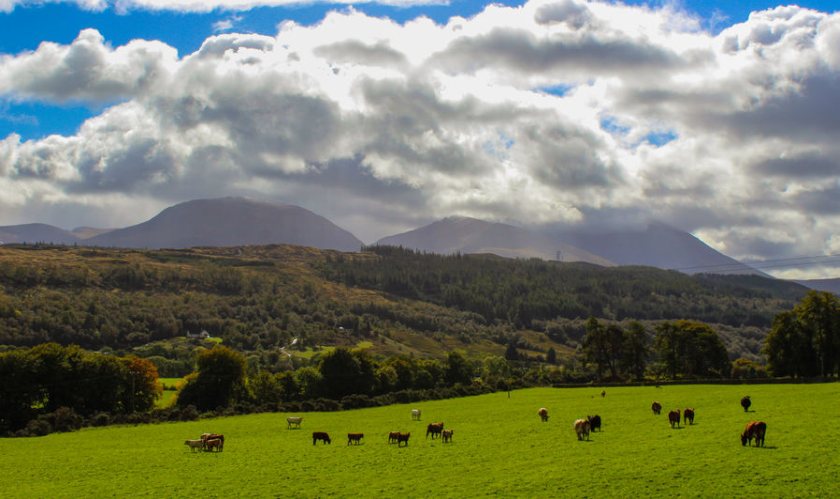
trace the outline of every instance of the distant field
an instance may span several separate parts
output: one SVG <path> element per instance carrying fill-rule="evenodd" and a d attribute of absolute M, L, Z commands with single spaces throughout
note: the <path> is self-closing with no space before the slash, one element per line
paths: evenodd
<path fill-rule="evenodd" d="M 156 402 L 155 406 L 158 408 L 166 408 L 171 406 L 175 401 L 177 393 L 177 389 L 183 381 L 183 378 L 159 378 L 161 385 L 164 389 L 161 394 L 161 396 Z M 172 387 L 176 388 L 176 390 L 167 389 Z"/>
<path fill-rule="evenodd" d="M 527 497 L 644 497 L 661 496 L 752 497 L 835 496 L 840 457 L 840 425 L 836 425 L 840 383 L 812 385 L 684 386 L 607 388 L 606 398 L 600 397 L 601 388 L 533 389 L 466 398 L 333 413 L 305 413 L 301 430 L 286 430 L 285 414 L 266 414 L 147 426 L 101 428 L 37 438 L 0 440 L 0 497 L 205 497 L 325 497 L 329 496 L 436 497 L 512 496 Z M 208 431 L 225 433 L 227 443 L 223 453 L 191 453 L 182 441 Z M 765 448 L 743 448 L 738 435 L 750 419 L 761 419 L 769 424 Z M 577 442 L 571 425 L 575 418 L 597 413 L 603 417 L 603 432 L 593 433 L 589 442 Z M 426 423 L 441 420 L 456 431 L 452 445 L 424 439 Z M 667 409 L 695 407 L 695 425 L 672 430 L 667 423 Z M 387 444 L 388 431 L 412 431 L 408 448 Z M 329 431 L 333 444 L 312 446 L 311 431 Z M 362 446 L 346 446 L 346 432 L 365 432 Z M 744 413 L 739 404 L 742 395 L 752 396 L 754 412 Z M 541 423 L 535 411 L 543 405 L 550 410 L 550 422 Z M 654 398 L 663 404 L 663 415 L 653 416 L 649 407 Z M 422 422 L 410 421 L 410 408 L 423 409 Z"/>

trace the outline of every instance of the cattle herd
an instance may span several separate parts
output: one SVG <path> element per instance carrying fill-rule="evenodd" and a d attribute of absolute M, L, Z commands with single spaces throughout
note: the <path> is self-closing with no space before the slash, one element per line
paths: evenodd
<path fill-rule="evenodd" d="M 197 439 L 186 440 L 185 443 L 191 451 L 221 452 L 224 447 L 224 435 L 215 433 L 204 433 Z M 766 423 L 761 421 L 749 421 L 741 435 L 742 446 L 750 445 L 755 440 L 755 446 L 764 446 L 766 430 Z M 573 427 L 578 440 L 589 440 L 590 432 L 601 430 L 602 420 L 598 414 L 574 420 Z M 694 425 L 695 409 L 690 407 L 683 410 L 673 409 L 668 412 L 668 421 L 672 428 L 680 426 L 681 415 L 683 425 Z M 440 438 L 443 443 L 452 443 L 454 431 L 450 429 L 445 429 L 442 421 L 427 424 L 426 438 Z M 408 446 L 410 432 L 391 431 L 388 436 L 388 444 L 395 444 L 399 447 Z M 331 439 L 327 432 L 316 431 L 312 433 L 313 446 L 320 441 L 324 444 L 331 444 Z M 298 416 L 289 416 L 286 420 L 288 429 L 300 429 L 303 418 Z M 364 433 L 348 433 L 347 445 L 359 445 L 364 437 Z M 547 407 L 540 407 L 537 413 L 542 422 L 548 422 L 549 416 Z M 741 398 L 741 405 L 746 413 L 752 404 L 749 395 Z M 661 414 L 662 406 L 658 401 L 654 401 L 650 407 L 654 415 Z M 421 414 L 420 409 L 412 409 L 411 414 L 412 421 L 419 421 Z M 601 391 L 601 396 L 605 397 L 605 392 Z"/>
<path fill-rule="evenodd" d="M 189 439 L 184 442 L 190 448 L 191 452 L 195 452 L 197 450 L 210 452 L 215 451 L 219 452 L 223 451 L 224 445 L 224 435 L 213 433 L 203 433 L 199 439 Z"/>

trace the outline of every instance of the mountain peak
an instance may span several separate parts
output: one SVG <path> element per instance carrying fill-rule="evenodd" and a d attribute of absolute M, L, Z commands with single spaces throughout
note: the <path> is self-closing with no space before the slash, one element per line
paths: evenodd
<path fill-rule="evenodd" d="M 483 253 L 512 258 L 539 258 L 547 260 L 555 260 L 559 254 L 563 261 L 582 261 L 607 266 L 612 265 L 610 261 L 588 252 L 564 243 L 547 235 L 524 228 L 497 222 L 490 222 L 471 217 L 457 216 L 450 216 L 414 230 L 381 239 L 376 244 L 400 246 L 443 254 L 462 253 Z"/>
<path fill-rule="evenodd" d="M 289 244 L 344 251 L 358 251 L 363 243 L 350 233 L 317 214 L 295 205 L 265 202 L 240 197 L 189 200 L 167 208 L 148 221 L 128 228 L 116 230 L 90 238 L 86 243 L 94 245 L 124 247 L 169 248 L 182 248 L 198 246 L 230 246 L 272 244 Z"/>

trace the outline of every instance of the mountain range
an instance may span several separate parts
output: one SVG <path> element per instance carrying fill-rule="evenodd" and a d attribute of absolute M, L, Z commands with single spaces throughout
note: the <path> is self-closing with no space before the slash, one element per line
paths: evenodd
<path fill-rule="evenodd" d="M 678 270 L 684 273 L 764 274 L 713 249 L 691 234 L 660 223 L 652 223 L 643 228 L 608 232 L 595 232 L 585 229 L 558 231 L 532 229 L 454 215 L 410 231 L 382 238 L 375 244 L 401 246 L 417 250 L 445 254 L 489 253 L 504 257 L 585 262 L 603 266 L 639 265 Z M 288 244 L 344 251 L 357 251 L 365 244 L 352 234 L 325 218 L 298 206 L 263 202 L 236 197 L 187 201 L 171 206 L 147 221 L 133 226 L 113 230 L 80 227 L 70 231 L 39 223 L 0 227 L 0 244 L 17 243 L 44 243 L 108 247 L 143 248 L 174 248 Z M 818 281 L 819 289 L 835 289 L 838 280 L 830 279 Z"/>

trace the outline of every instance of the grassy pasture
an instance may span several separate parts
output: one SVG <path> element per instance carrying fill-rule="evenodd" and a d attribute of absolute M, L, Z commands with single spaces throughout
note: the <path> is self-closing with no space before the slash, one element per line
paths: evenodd
<path fill-rule="evenodd" d="M 100 428 L 36 438 L 0 440 L 0 497 L 226 497 L 325 497 L 329 496 L 444 497 L 505 496 L 646 497 L 663 495 L 721 497 L 834 496 L 840 462 L 839 383 L 817 385 L 685 386 L 607 388 L 604 399 L 598 387 L 563 389 L 540 388 L 466 398 L 333 413 L 305 413 L 301 430 L 286 430 L 285 414 L 266 414 L 157 425 Z M 227 443 L 223 453 L 191 453 L 182 442 L 206 431 L 225 433 Z M 742 448 L 738 435 L 750 419 L 763 419 L 768 425 L 766 448 Z M 593 433 L 589 442 L 578 442 L 571 427 L 575 418 L 597 413 L 603 417 L 603 431 Z M 672 430 L 667 423 L 667 409 L 695 407 L 695 425 Z M 424 439 L 426 423 L 440 420 L 455 431 L 452 444 Z M 387 444 L 388 431 L 411 431 L 410 444 L 402 448 Z M 333 445 L 312 445 L 311 431 L 329 431 Z M 362 446 L 346 446 L 346 432 L 365 432 Z M 752 412 L 744 413 L 738 402 L 747 393 L 753 398 Z M 536 413 L 541 405 L 549 409 L 550 421 L 542 424 Z M 662 402 L 663 414 L 655 417 L 649 409 L 653 399 Z M 423 409 L 422 422 L 411 421 L 410 408 Z"/>

